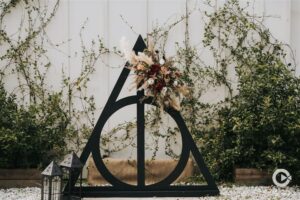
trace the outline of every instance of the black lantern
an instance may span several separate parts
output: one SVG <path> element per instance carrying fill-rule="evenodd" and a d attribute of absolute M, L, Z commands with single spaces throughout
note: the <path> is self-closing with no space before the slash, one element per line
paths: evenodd
<path fill-rule="evenodd" d="M 41 174 L 42 176 L 42 181 L 41 196 L 41 200 L 61 200 L 62 182 L 62 175 L 63 175 L 62 171 L 58 165 L 53 161 L 52 161 Z"/>
<path fill-rule="evenodd" d="M 64 199 L 71 200 L 77 200 L 81 199 L 82 178 L 82 171 L 83 165 L 77 155 L 73 152 L 72 153 L 66 156 L 64 160 L 60 163 L 60 165 L 65 175 L 66 174 L 68 178 L 68 181 L 65 188 L 63 193 Z M 78 192 L 76 193 L 72 192 L 72 184 L 74 177 L 75 174 L 80 174 L 80 189 L 78 194 Z"/>

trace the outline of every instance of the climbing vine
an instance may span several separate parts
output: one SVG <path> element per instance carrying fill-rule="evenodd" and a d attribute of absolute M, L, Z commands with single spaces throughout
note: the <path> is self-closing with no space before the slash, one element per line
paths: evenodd
<path fill-rule="evenodd" d="M 44 153 L 47 156 L 35 155 L 35 159 L 31 159 L 32 156 L 19 153 L 27 161 L 14 167 L 25 167 L 40 164 L 46 164 L 52 158 L 59 159 L 60 156 L 71 150 L 80 151 L 83 147 L 86 138 L 90 133 L 93 126 L 95 105 L 94 96 L 87 94 L 87 85 L 89 81 L 89 77 L 94 71 L 94 66 L 101 56 L 109 52 L 104 46 L 101 39 L 91 41 L 91 45 L 87 45 L 81 40 L 81 58 L 82 68 L 79 76 L 71 79 L 64 66 L 55 66 L 52 61 L 48 56 L 48 51 L 50 48 L 59 51 L 59 47 L 70 41 L 62 41 L 59 43 L 53 43 L 47 34 L 47 27 L 53 20 L 56 13 L 59 8 L 59 0 L 49 3 L 32 0 L 26 1 L 18 0 L 5 1 L 7 2 L 2 1 L 0 5 L 0 44 L 1 48 L 0 57 L 1 62 L 0 69 L 0 77 L 1 85 L 10 86 L 6 84 L 7 80 L 14 79 L 17 83 L 7 96 L 12 96 L 18 107 L 23 112 L 27 112 L 33 120 L 27 122 L 28 129 L 22 129 L 20 123 L 13 123 L 16 119 L 12 119 L 11 130 L 19 130 L 12 135 L 10 131 L 2 131 L 0 137 L 0 143 L 13 147 L 13 143 L 8 142 L 7 138 L 15 138 L 16 145 L 21 143 L 31 149 L 35 149 L 38 145 L 40 154 Z M 13 16 L 17 16 L 21 13 L 23 14 L 19 18 L 19 25 L 15 32 L 11 33 L 6 23 Z M 60 87 L 53 87 L 52 80 L 53 69 L 60 69 L 62 72 Z M 10 153 L 15 152 L 11 147 L 9 151 L 1 151 L 4 157 L 9 157 Z M 24 137 L 28 138 L 35 137 L 36 139 L 26 143 L 21 142 Z M 14 166 L 7 161 L 1 165 L 8 167 Z M 84 31 L 85 23 L 80 32 L 81 38 Z M 21 119 L 27 115 L 15 115 Z M 61 139 L 53 139 L 54 136 Z M 29 162 L 36 160 L 34 164 Z M 14 146 L 15 149 L 20 147 Z M 18 110 L 14 112 L 22 112 Z"/>
<path fill-rule="evenodd" d="M 247 11 L 248 7 L 240 7 L 238 0 L 231 0 L 212 13 L 205 12 L 207 19 L 203 39 L 203 48 L 210 50 L 215 61 L 213 65 L 206 64 L 201 58 L 200 52 L 189 42 L 188 20 L 191 12 L 187 11 L 183 17 L 169 26 L 155 27 L 149 36 L 153 37 L 158 50 L 165 52 L 165 47 L 168 40 L 168 35 L 177 24 L 186 23 L 185 42 L 175 44 L 177 52 L 174 56 L 177 65 L 183 69 L 186 83 L 194 93 L 184 101 L 181 112 L 191 132 L 203 154 L 208 165 L 217 180 L 232 180 L 234 167 L 253 167 L 273 171 L 277 166 L 289 169 L 298 177 L 300 172 L 299 167 L 299 154 L 295 153 L 299 151 L 299 105 L 299 79 L 294 73 L 296 67 L 292 50 L 288 45 L 281 42 L 274 38 L 268 28 L 263 25 L 264 16 L 251 15 Z M 146 123 L 150 134 L 164 140 L 166 154 L 173 158 L 177 158 L 179 154 L 174 154 L 170 145 L 172 137 L 178 133 L 176 127 L 168 127 L 165 132 L 158 128 L 153 128 L 162 124 L 164 118 L 158 109 L 147 114 L 155 116 L 154 123 Z M 210 104 L 199 101 L 208 88 L 225 86 L 228 96 L 216 103 Z M 123 125 L 128 130 L 135 127 L 135 123 L 131 122 Z M 151 145 L 154 150 L 152 159 L 155 159 L 156 145 Z"/>
<path fill-rule="evenodd" d="M 150 38 L 154 43 L 154 47 L 163 54 L 167 54 L 166 50 L 171 32 L 179 25 L 185 25 L 184 41 L 173 44 L 176 50 L 173 56 L 174 64 L 183 71 L 183 80 L 192 92 L 182 103 L 182 114 L 190 131 L 195 139 L 215 177 L 220 180 L 231 180 L 234 167 L 253 167 L 272 170 L 276 167 L 284 167 L 294 172 L 296 179 L 300 176 L 299 161 L 299 121 L 300 89 L 299 78 L 294 75 L 295 63 L 289 46 L 278 41 L 263 24 L 263 17 L 250 15 L 236 0 L 229 0 L 220 8 L 211 13 L 205 12 L 206 22 L 203 38 L 203 47 L 212 53 L 214 62 L 210 65 L 203 61 L 198 46 L 190 43 L 189 18 L 195 12 L 200 12 L 198 8 L 187 8 L 183 16 L 174 21 L 155 26 L 145 39 L 146 44 Z M 1 157 L 8 157 L 12 151 L 9 145 L 13 143 L 18 150 L 29 144 L 21 138 L 32 133 L 43 142 L 32 140 L 53 157 L 65 153 L 64 143 L 68 142 L 71 149 L 82 149 L 85 139 L 90 134 L 94 124 L 94 113 L 96 106 L 93 96 L 88 95 L 87 90 L 91 75 L 98 60 L 102 60 L 103 55 L 112 54 L 121 55 L 117 47 L 110 49 L 106 48 L 102 39 L 98 38 L 87 45 L 83 39 L 86 22 L 80 31 L 82 58 L 81 57 L 82 68 L 79 76 L 72 79 L 63 67 L 62 69 L 61 86 L 54 89 L 51 84 L 51 70 L 55 67 L 47 55 L 47 47 L 57 48 L 69 41 L 53 44 L 47 34 L 47 27 L 52 21 L 59 7 L 59 0 L 49 5 L 43 4 L 36 0 L 12 0 L 0 3 L 0 62 L 1 99 L 7 106 L 0 113 L 8 113 L 12 111 L 18 114 L 0 118 L 0 133 L 1 151 Z M 160 109 L 151 107 L 147 111 L 145 118 L 146 122 L 146 131 L 149 138 L 145 147 L 152 152 L 151 159 L 155 159 L 162 140 L 166 156 L 177 159 L 179 155 L 175 148 L 180 146 L 179 129 L 171 123 Z M 135 147 L 136 127 L 136 119 L 123 123 L 102 135 L 100 147 L 103 155 L 107 156 L 130 147 Z M 199 100 L 210 88 L 225 86 L 228 96 L 216 103 L 205 103 Z M 5 20 L 20 8 L 23 12 L 17 32 L 12 33 L 8 31 Z M 18 81 L 10 96 L 4 90 L 7 80 L 12 77 Z M 8 160 L 0 160 L 2 166 L 8 165 Z M 50 137 L 50 146 L 44 145 Z M 28 167 L 39 163 L 26 163 Z M 232 77 L 228 70 L 234 71 Z M 57 140 L 58 136 L 66 139 Z M 16 117 L 18 123 L 13 122 Z M 122 130 L 124 134 L 117 134 Z M 32 158 L 32 154 L 25 156 Z"/>

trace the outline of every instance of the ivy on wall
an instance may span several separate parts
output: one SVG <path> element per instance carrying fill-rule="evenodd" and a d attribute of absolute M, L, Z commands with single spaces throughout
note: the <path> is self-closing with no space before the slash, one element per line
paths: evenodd
<path fill-rule="evenodd" d="M 293 58 L 293 54 L 288 45 L 282 43 L 275 39 L 270 32 L 261 22 L 261 18 L 252 16 L 243 9 L 236 0 L 231 0 L 216 12 L 209 15 L 210 20 L 205 29 L 204 43 L 214 54 L 215 59 L 220 66 L 221 82 L 228 87 L 231 95 L 218 108 L 214 114 L 215 126 L 203 135 L 198 135 L 204 142 L 204 154 L 211 166 L 215 171 L 215 175 L 221 179 L 232 179 L 233 167 L 251 167 L 269 170 L 271 172 L 277 168 L 284 168 L 289 170 L 295 178 L 295 183 L 299 183 L 300 163 L 300 123 L 299 119 L 300 93 L 299 77 L 295 76 L 294 71 L 296 66 Z M 237 82 L 235 87 L 226 79 L 229 67 L 234 67 Z M 236 95 L 231 94 L 234 90 L 238 91 Z"/>
<path fill-rule="evenodd" d="M 1 167 L 36 167 L 42 164 L 48 164 L 49 160 L 54 158 L 58 159 L 68 151 L 72 150 L 79 151 L 83 146 L 85 142 L 85 138 L 90 134 L 94 122 L 93 113 L 95 109 L 95 105 L 93 96 L 89 96 L 86 92 L 90 74 L 94 73 L 94 67 L 97 61 L 104 54 L 108 52 L 100 39 L 96 41 L 92 41 L 88 48 L 82 40 L 81 42 L 82 57 L 81 59 L 82 67 L 80 75 L 72 80 L 62 68 L 61 87 L 57 88 L 52 87 L 51 78 L 51 70 L 59 67 L 53 65 L 48 56 L 48 51 L 49 47 L 57 49 L 68 40 L 58 44 L 54 44 L 47 35 L 47 26 L 51 23 L 55 22 L 54 17 L 59 7 L 59 0 L 50 3 L 33 0 L 26 1 L 18 0 L 5 1 L 7 2 L 2 1 L 0 5 L 0 38 L 1 54 L 0 79 L 2 94 L 1 102 L 8 106 L 2 107 L 4 113 L 8 112 L 16 114 L 9 115 L 9 125 L 5 125 L 8 116 L 3 116 L 0 121 L 1 127 L 0 143 L 1 153 Z M 11 34 L 7 29 L 7 20 L 14 16 L 18 16 L 18 13 L 23 13 L 20 19 L 20 24 L 16 33 Z M 17 79 L 17 84 L 11 94 L 7 94 L 2 86 L 10 78 Z M 75 102 L 79 102 L 83 107 L 75 107 Z M 84 25 L 80 32 L 81 39 L 84 29 Z M 15 161 L 13 155 L 17 155 L 16 159 L 21 158 Z"/>
<path fill-rule="evenodd" d="M 276 168 L 285 168 L 291 171 L 295 177 L 295 183 L 299 182 L 300 165 L 299 148 L 300 137 L 299 120 L 299 78 L 294 75 L 295 64 L 292 51 L 289 46 L 278 41 L 262 23 L 263 16 L 253 16 L 246 11 L 247 7 L 242 8 L 237 0 L 230 0 L 219 9 L 211 13 L 206 13 L 207 21 L 203 38 L 204 48 L 211 51 L 216 64 L 210 67 L 201 59 L 200 52 L 189 42 L 188 19 L 192 11 L 187 10 L 184 16 L 169 26 L 157 27 L 149 35 L 156 44 L 156 48 L 163 52 L 167 42 L 169 34 L 176 25 L 182 23 L 186 25 L 185 39 L 183 43 L 175 43 L 177 51 L 175 56 L 176 64 L 181 67 L 184 73 L 184 80 L 193 92 L 190 97 L 183 102 L 183 110 L 181 111 L 186 122 L 216 179 L 221 180 L 232 180 L 234 168 L 240 167 L 265 169 L 271 172 Z M 176 158 L 180 155 L 175 154 L 170 146 L 171 139 L 179 130 L 175 127 L 168 127 L 165 134 L 155 127 L 162 124 L 164 118 L 159 109 L 148 113 L 150 119 L 156 118 L 155 123 L 147 123 L 149 133 L 164 140 L 166 144 L 165 153 L 172 158 Z M 206 104 L 198 101 L 209 87 L 225 86 L 228 92 L 228 97 L 215 104 Z M 121 125 L 129 132 L 134 129 L 135 121 Z M 157 149 L 153 146 L 153 155 L 154 160 Z M 107 150 L 112 152 L 122 150 L 117 148 Z M 233 69 L 235 78 L 228 71 Z M 110 136 L 116 133 L 117 127 Z M 133 135 L 127 139 L 132 140 Z M 208 6 L 213 2 L 208 1 Z M 106 142 L 111 141 L 106 137 Z"/>
<path fill-rule="evenodd" d="M 190 43 L 189 18 L 193 12 L 198 12 L 197 8 L 187 9 L 185 15 L 174 22 L 161 26 L 154 27 L 148 38 L 152 38 L 157 49 L 164 52 L 171 31 L 180 24 L 186 25 L 185 40 L 181 43 L 175 43 L 176 53 L 174 57 L 175 65 L 182 69 L 184 81 L 193 92 L 183 103 L 181 111 L 190 130 L 215 177 L 219 180 L 231 180 L 234 167 L 252 167 L 272 170 L 277 167 L 283 167 L 289 169 L 295 177 L 296 183 L 300 174 L 299 164 L 300 139 L 299 78 L 294 75 L 295 63 L 286 56 L 290 50 L 288 46 L 277 41 L 262 23 L 260 17 L 251 15 L 234 0 L 229 0 L 224 6 L 212 13 L 206 13 L 207 21 L 203 38 L 204 47 L 212 52 L 215 64 L 210 66 L 204 62 L 198 49 Z M 0 160 L 0 166 L 36 166 L 44 162 L 43 158 L 33 163 L 31 152 L 36 152 L 38 148 L 42 154 L 49 154 L 48 158 L 63 154 L 66 149 L 61 147 L 68 141 L 72 143 L 71 147 L 82 148 L 86 137 L 90 134 L 94 123 L 93 114 L 96 106 L 92 96 L 88 96 L 86 91 L 90 76 L 94 71 L 94 67 L 102 55 L 113 53 L 119 55 L 117 47 L 109 50 L 101 39 L 92 42 L 88 49 L 82 40 L 82 73 L 73 80 L 63 72 L 61 89 L 55 91 L 49 87 L 49 71 L 54 67 L 47 56 L 47 49 L 45 44 L 55 46 L 47 36 L 46 26 L 52 21 L 59 6 L 59 0 L 51 7 L 33 1 L 18 1 L 0 2 L 0 38 L 1 54 L 0 99 L 6 106 L 1 108 L 0 126 L 1 158 L 8 158 L 12 155 L 21 153 L 18 149 L 28 149 L 21 164 L 7 159 Z M 172 147 L 179 145 L 176 136 L 178 132 L 177 127 L 167 127 L 163 133 L 160 128 L 165 117 L 160 109 L 152 108 L 146 114 L 146 127 L 154 142 L 146 147 L 153 152 L 152 159 L 156 159 L 160 138 L 165 142 L 165 154 L 172 158 L 180 157 Z M 102 150 L 107 155 L 135 145 L 134 141 L 136 124 L 134 120 L 115 127 L 103 136 L 100 142 Z M 27 23 L 20 23 L 19 32 L 25 31 L 25 37 L 9 35 L 5 28 L 5 19 L 19 6 L 25 10 Z M 203 103 L 199 100 L 210 87 L 226 86 L 229 96 L 216 104 Z M 12 95 L 7 94 L 2 85 L 9 76 L 17 76 L 18 84 Z M 236 82 L 234 83 L 228 73 L 228 69 L 234 69 Z M 83 104 L 83 109 L 76 108 L 73 103 L 79 100 Z M 125 134 L 119 137 L 118 132 L 125 130 Z M 119 140 L 119 145 L 108 145 Z M 48 145 L 44 145 L 47 140 L 51 141 Z M 31 139 L 40 137 L 39 141 Z M 84 31 L 84 25 L 80 33 Z"/>

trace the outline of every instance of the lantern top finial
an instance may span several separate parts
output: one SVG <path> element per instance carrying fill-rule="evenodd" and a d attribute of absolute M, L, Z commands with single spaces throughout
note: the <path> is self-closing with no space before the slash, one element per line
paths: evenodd
<path fill-rule="evenodd" d="M 77 155 L 73 152 L 72 153 L 67 155 L 64 160 L 60 163 L 60 166 L 68 168 L 82 168 L 83 166 L 80 160 Z"/>
<path fill-rule="evenodd" d="M 44 169 L 44 170 L 41 174 L 45 176 L 62 176 L 62 171 L 58 165 L 53 161 Z"/>

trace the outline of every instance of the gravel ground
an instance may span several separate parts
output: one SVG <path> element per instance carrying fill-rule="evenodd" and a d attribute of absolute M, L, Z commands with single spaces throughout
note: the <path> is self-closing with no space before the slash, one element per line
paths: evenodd
<path fill-rule="evenodd" d="M 188 200 L 300 200 L 300 187 L 289 187 L 282 189 L 273 186 L 269 187 L 255 186 L 257 187 L 237 186 L 230 186 L 232 187 L 224 186 L 220 186 L 221 195 L 218 197 L 213 197 L 191 198 L 134 198 L 134 200 L 143 200 L 141 199 L 148 200 L 152 199 L 155 200 L 179 200 L 183 199 Z M 12 188 L 10 189 L 0 189 L 0 200 L 40 200 L 40 188 L 24 188 L 22 189 Z M 101 200 L 107 199 L 112 200 L 116 200 L 120 198 L 96 198 Z M 131 198 L 122 198 L 122 200 L 128 200 Z M 90 198 L 89 200 L 97 200 L 94 198 Z"/>

